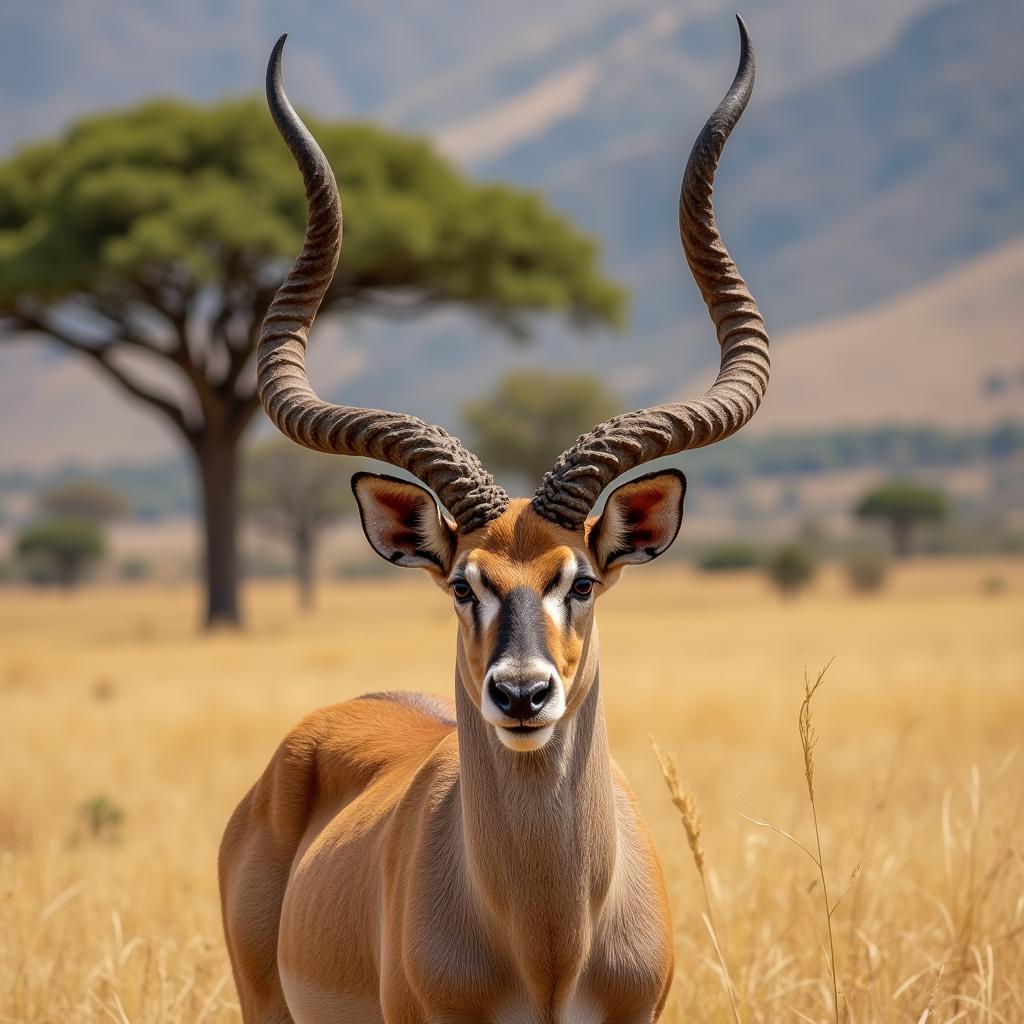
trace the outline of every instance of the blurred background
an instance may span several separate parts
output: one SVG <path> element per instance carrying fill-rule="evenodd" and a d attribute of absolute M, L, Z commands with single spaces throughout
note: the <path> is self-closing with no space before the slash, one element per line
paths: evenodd
<path fill-rule="evenodd" d="M 16 724 L 0 811 L 0 866 L 19 895 L 4 934 L 21 959 L 2 1020 L 116 1019 L 112 992 L 134 1020 L 234 1019 L 209 868 L 219 826 L 289 724 L 318 703 L 387 685 L 359 649 L 399 608 L 412 636 L 450 638 L 434 594 L 376 558 L 362 539 L 347 483 L 357 461 L 317 456 L 277 440 L 254 396 L 253 350 L 262 314 L 301 243 L 305 210 L 299 178 L 266 113 L 261 87 L 270 46 L 286 30 L 285 85 L 329 154 L 345 198 L 346 248 L 310 347 L 311 380 L 324 398 L 411 412 L 457 433 L 512 490 L 529 495 L 559 452 L 599 419 L 649 403 L 694 396 L 713 380 L 719 352 L 678 246 L 678 181 L 694 136 L 733 76 L 738 46 L 732 7 L 717 0 L 522 0 L 518 3 L 214 0 L 7 0 L 0 15 L 0 716 Z M 977 758 L 1003 764 L 1023 716 L 1024 652 L 1019 634 L 1024 563 L 1024 152 L 1024 6 L 1016 0 L 748 0 L 743 9 L 759 59 L 756 93 L 723 158 L 714 193 L 719 226 L 773 333 L 773 379 L 762 411 L 737 438 L 674 460 L 690 481 L 681 539 L 653 572 L 667 606 L 695 617 L 665 620 L 665 630 L 704 629 L 705 649 L 682 661 L 644 619 L 641 574 L 608 610 L 624 671 L 629 642 L 651 641 L 651 679 L 688 679 L 657 719 L 681 745 L 697 726 L 730 738 L 687 766 L 724 817 L 725 865 L 750 864 L 730 776 L 785 777 L 777 741 L 791 726 L 759 687 L 776 679 L 795 710 L 804 660 L 850 659 L 846 694 L 833 708 L 864 728 L 836 752 L 838 777 L 886 759 L 927 704 L 933 713 L 920 747 L 947 775 L 922 768 L 900 807 L 932 807 Z M 917 939 L 929 956 L 886 981 L 897 1019 L 917 1019 L 947 946 L 949 1000 L 968 990 L 982 911 L 963 929 Z M 161 886 L 192 892 L 196 917 L 168 924 L 176 901 L 154 902 L 135 932 L 174 980 L 165 1004 L 124 968 L 129 894 L 159 843 Z M 655 719 L 611 699 L 612 731 L 649 814 L 674 828 L 643 738 Z M 813 1015 L 816 990 L 798 981 L 778 1005 L 757 984 L 761 937 L 735 934 L 754 1019 L 770 1019 L 787 998 Z M 446 691 L 451 651 L 426 639 L 421 678 L 396 648 L 386 659 L 396 684 Z M 50 922 L 76 901 L 91 908 L 67 927 L 111 948 L 98 975 L 85 950 L 62 962 Z M 1018 966 L 1020 919 L 1020 853 L 989 939 Z M 875 1007 L 883 972 L 851 927 L 850 989 Z M 982 974 L 979 999 L 1001 1020 L 1024 1014 L 1020 977 L 993 988 Z M 701 997 L 669 1006 L 674 1019 L 713 1019 L 714 962 Z M 759 652 L 740 651 L 727 625 L 739 611 L 759 621 Z M 151 821 L 154 786 L 176 794 L 162 826 Z M 163 839 L 189 821 L 194 845 L 170 856 Z M 683 934 L 702 932 L 679 881 Z M 39 780 L 34 764 L 45 749 L 53 775 Z M 104 840 L 121 843 L 115 870 Z M 911 858 L 907 878 L 929 870 Z"/>
<path fill-rule="evenodd" d="M 718 349 L 679 250 L 674 210 L 680 172 L 694 134 L 734 71 L 737 38 L 730 10 L 717 3 L 587 2 L 520 8 L 350 4 L 196 3 L 9 3 L 2 18 L 0 226 L 4 322 L 0 349 L 0 507 L 7 576 L 45 574 L 24 529 L 73 511 L 51 495 L 81 484 L 116 493 L 117 518 L 106 512 L 104 556 L 91 558 L 93 575 L 162 576 L 200 573 L 204 492 L 193 430 L 209 448 L 256 450 L 273 435 L 252 404 L 251 331 L 301 238 L 301 189 L 259 97 L 269 42 L 287 28 L 286 78 L 293 101 L 316 118 L 346 195 L 346 247 L 339 283 L 312 343 L 313 379 L 324 396 L 408 411 L 442 424 L 479 450 L 508 485 L 529 494 L 560 449 L 605 414 L 696 393 L 710 382 Z M 923 551 L 1009 551 L 1021 548 L 1024 347 L 1015 298 L 1024 282 L 1024 101 L 1017 53 L 1024 13 L 1015 2 L 761 3 L 746 10 L 760 60 L 755 98 L 724 159 L 717 188 L 719 224 L 773 331 L 775 376 L 763 410 L 741 438 L 680 460 L 692 482 L 682 554 L 714 560 L 723 541 L 757 548 L 802 537 L 828 554 L 886 550 L 886 514 L 858 517 L 860 502 L 877 483 L 895 480 L 935 492 L 914 539 Z M 265 453 L 266 474 L 222 451 L 205 459 L 238 462 L 237 507 L 241 575 L 286 573 L 293 559 L 268 486 L 304 460 Z M 372 562 L 344 543 L 352 508 L 332 493 L 314 569 L 332 576 Z M 308 472 L 343 479 L 352 466 L 310 461 Z"/>

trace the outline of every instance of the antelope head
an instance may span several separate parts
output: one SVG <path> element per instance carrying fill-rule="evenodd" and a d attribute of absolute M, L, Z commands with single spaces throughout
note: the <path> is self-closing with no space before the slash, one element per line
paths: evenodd
<path fill-rule="evenodd" d="M 746 28 L 740 19 L 741 55 L 735 80 L 697 138 L 685 168 L 679 203 L 680 232 L 684 254 L 714 323 L 721 352 L 720 371 L 707 393 L 692 401 L 665 404 L 614 417 L 585 434 L 560 456 L 532 499 L 510 499 L 472 453 L 444 429 L 404 414 L 325 403 L 311 390 L 305 366 L 306 338 L 336 269 L 341 246 L 342 212 L 336 181 L 324 154 L 289 104 L 281 82 L 282 37 L 273 51 L 267 75 L 268 100 L 274 120 L 303 174 L 309 211 L 304 247 L 266 314 L 258 350 L 258 389 L 265 409 L 282 433 L 316 451 L 371 457 L 404 469 L 427 487 L 388 476 L 360 473 L 352 480 L 365 534 L 375 551 L 394 565 L 425 569 L 452 599 L 459 621 L 459 676 L 474 706 L 504 746 L 516 751 L 540 750 L 580 705 L 595 678 L 594 601 L 615 583 L 624 566 L 651 561 L 673 544 L 682 520 L 685 478 L 670 469 L 631 480 L 611 492 L 599 517 L 590 516 L 601 494 L 616 478 L 654 459 L 714 443 L 735 433 L 754 415 L 766 390 L 769 373 L 768 339 L 760 312 L 717 232 L 711 198 L 714 175 L 724 144 L 747 104 L 754 82 L 754 58 Z"/>

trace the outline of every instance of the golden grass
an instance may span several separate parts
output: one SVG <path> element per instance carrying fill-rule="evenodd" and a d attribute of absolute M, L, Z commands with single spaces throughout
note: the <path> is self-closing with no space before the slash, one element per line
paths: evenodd
<path fill-rule="evenodd" d="M 882 1021 L 1024 1021 L 1024 771 L 1014 752 L 1024 735 L 1024 563 L 973 560 L 902 566 L 880 597 L 852 597 L 833 574 L 799 602 L 781 603 L 753 576 L 714 578 L 660 565 L 632 571 L 600 609 L 604 685 L 613 751 L 637 789 L 669 879 L 676 924 L 678 973 L 664 1020 L 671 1023 L 733 1020 L 723 963 L 728 962 L 740 1020 Z M 443 596 L 421 577 L 395 570 L 394 579 L 330 585 L 314 617 L 301 619 L 285 586 L 256 586 L 250 596 L 250 630 L 244 635 L 199 636 L 195 595 L 182 588 L 86 590 L 71 596 L 0 591 L 0 1021 L 169 1024 L 239 1020 L 219 925 L 214 861 L 222 825 L 287 728 L 313 707 L 379 687 L 451 690 L 454 621 Z M 797 721 L 805 666 L 813 676 L 835 654 L 826 685 L 814 696 L 814 793 L 823 871 L 830 887 L 838 1012 L 835 1008 L 820 877 L 815 865 L 788 841 L 744 818 L 764 816 L 811 849 L 815 843 Z M 692 782 L 704 820 L 698 841 L 724 959 L 717 954 L 701 918 L 707 911 L 692 856 L 648 742 L 652 732 Z M 120 825 L 105 822 L 102 804 L 90 820 L 79 808 L 100 796 L 124 814 Z M 1007 580 L 1003 594 L 985 595 L 980 584 L 995 573 Z M 835 906 L 857 865 L 859 874 Z"/>

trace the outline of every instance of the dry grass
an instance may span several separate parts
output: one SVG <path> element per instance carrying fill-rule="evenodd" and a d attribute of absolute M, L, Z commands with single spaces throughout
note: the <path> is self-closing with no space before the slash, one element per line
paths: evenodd
<path fill-rule="evenodd" d="M 669 877 L 677 930 L 678 973 L 665 1022 L 732 1021 L 727 961 L 741 1021 L 879 1021 L 1024 1021 L 1024 771 L 1014 749 L 1024 736 L 1024 563 L 928 562 L 902 568 L 878 598 L 853 598 L 830 576 L 806 599 L 782 605 L 756 577 L 709 578 L 658 566 L 632 572 L 601 608 L 603 674 L 613 750 L 636 787 Z M 198 637 L 193 594 L 156 588 L 85 591 L 73 597 L 0 591 L 0 1021 L 165 1024 L 238 1021 L 220 930 L 214 868 L 221 826 L 288 726 L 315 706 L 380 687 L 450 690 L 454 622 L 442 596 L 420 577 L 396 571 L 393 580 L 332 585 L 315 617 L 301 621 L 286 588 L 260 587 L 251 596 L 251 630 L 244 636 Z M 821 874 L 795 846 L 742 817 L 752 805 L 809 849 L 816 849 L 797 722 L 805 664 L 813 674 L 835 654 L 827 685 L 814 696 L 815 754 L 814 794 L 823 872 L 830 886 L 834 956 L 828 954 Z M 701 919 L 707 911 L 691 852 L 647 741 L 651 731 L 674 753 L 700 800 L 704 878 L 724 957 L 718 956 Z M 982 594 L 981 581 L 997 573 L 1008 585 L 998 597 Z M 837 907 L 836 899 L 858 863 L 862 868 Z"/>

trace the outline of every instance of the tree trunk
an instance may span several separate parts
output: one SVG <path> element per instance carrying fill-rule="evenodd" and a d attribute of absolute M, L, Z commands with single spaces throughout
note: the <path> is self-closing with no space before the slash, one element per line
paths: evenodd
<path fill-rule="evenodd" d="M 890 520 L 892 532 L 894 551 L 897 558 L 902 559 L 909 557 L 912 549 L 912 535 L 915 521 L 906 517 L 896 516 Z"/>
<path fill-rule="evenodd" d="M 311 610 L 314 604 L 314 584 L 313 565 L 314 535 L 313 528 L 305 524 L 301 524 L 296 527 L 294 538 L 295 568 L 296 581 L 298 586 L 299 605 L 304 610 Z"/>
<path fill-rule="evenodd" d="M 207 627 L 240 625 L 241 619 L 238 596 L 238 545 L 237 538 L 238 516 L 238 441 L 236 437 L 215 435 L 201 438 L 195 448 L 201 484 L 204 522 L 206 601 L 205 623 Z"/>

